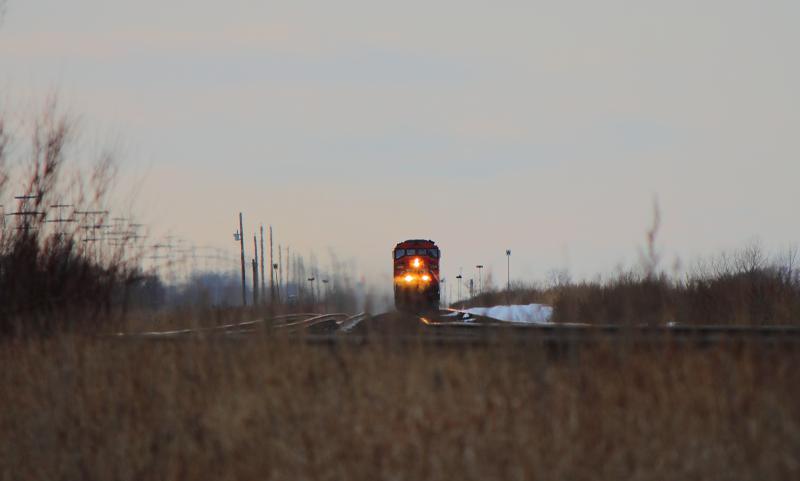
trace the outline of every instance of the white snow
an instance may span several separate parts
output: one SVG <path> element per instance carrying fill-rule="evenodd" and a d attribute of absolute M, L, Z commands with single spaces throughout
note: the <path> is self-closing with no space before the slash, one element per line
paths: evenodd
<path fill-rule="evenodd" d="M 528 305 L 502 305 L 490 307 L 477 307 L 465 309 L 464 311 L 476 315 L 484 316 L 503 321 L 523 323 L 544 324 L 549 323 L 552 315 L 553 307 L 541 304 L 530 304 Z"/>

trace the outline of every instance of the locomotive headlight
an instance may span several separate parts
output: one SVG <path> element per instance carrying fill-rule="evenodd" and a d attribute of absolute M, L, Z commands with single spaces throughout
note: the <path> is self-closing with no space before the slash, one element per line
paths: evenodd
<path fill-rule="evenodd" d="M 418 268 L 423 264 L 419 258 L 415 258 L 412 262 L 413 267 Z"/>
<path fill-rule="evenodd" d="M 428 275 L 426 274 L 422 276 L 422 280 L 425 282 L 429 282 L 431 279 L 432 278 Z"/>
<path fill-rule="evenodd" d="M 414 279 L 412 275 L 409 274 L 404 277 L 405 282 L 409 283 L 413 281 L 413 279 Z"/>

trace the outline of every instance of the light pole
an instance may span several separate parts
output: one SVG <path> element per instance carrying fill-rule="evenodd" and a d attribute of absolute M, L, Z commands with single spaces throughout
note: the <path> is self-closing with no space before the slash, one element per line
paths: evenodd
<path fill-rule="evenodd" d="M 479 278 L 479 282 L 478 295 L 482 295 L 482 270 L 484 266 L 482 265 L 475 265 L 478 270 Z"/>
<path fill-rule="evenodd" d="M 324 304 L 327 311 L 328 300 L 329 296 L 328 286 L 329 280 L 327 279 L 322 279 L 322 283 L 324 284 Z"/>
<path fill-rule="evenodd" d="M 461 300 L 461 285 L 463 276 L 460 274 L 456 276 L 456 278 L 458 281 L 458 302 L 462 301 Z"/>
<path fill-rule="evenodd" d="M 446 278 L 442 278 L 440 282 L 441 286 L 440 299 L 441 299 L 443 300 L 442 304 L 446 307 L 447 306 L 447 302 L 446 293 L 447 293 L 446 288 Z"/>
<path fill-rule="evenodd" d="M 309 277 L 308 280 L 310 284 L 311 288 L 312 305 L 315 304 L 314 297 L 314 285 L 313 283 L 315 279 L 315 277 Z"/>
<path fill-rule="evenodd" d="M 507 260 L 507 291 L 510 292 L 510 260 L 511 250 L 507 248 L 506 252 Z"/>
<path fill-rule="evenodd" d="M 271 284 L 271 288 L 272 290 L 271 292 L 273 303 L 275 300 L 274 280 L 277 276 L 279 267 L 278 263 L 272 263 Z M 280 286 L 278 285 L 277 299 L 280 303 Z"/>

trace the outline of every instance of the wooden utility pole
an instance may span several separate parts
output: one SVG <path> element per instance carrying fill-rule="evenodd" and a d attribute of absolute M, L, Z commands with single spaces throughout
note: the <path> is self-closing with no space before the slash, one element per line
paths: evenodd
<path fill-rule="evenodd" d="M 264 273 L 265 265 L 264 242 L 264 227 L 262 224 L 260 227 L 260 233 L 261 255 L 261 289 L 260 296 L 263 303 L 266 299 L 265 290 L 265 271 Z"/>
<path fill-rule="evenodd" d="M 271 272 L 270 281 L 270 287 L 271 299 L 274 303 L 275 298 L 274 279 L 275 270 L 275 266 L 273 256 L 273 232 L 271 224 L 269 227 L 269 234 L 270 256 L 270 274 Z"/>
<path fill-rule="evenodd" d="M 286 272 L 285 293 L 287 301 L 289 297 L 289 286 L 292 281 L 292 276 L 291 253 L 290 246 L 287 246 L 286 252 L 287 252 Z"/>
<path fill-rule="evenodd" d="M 242 294 L 243 306 L 247 306 L 246 289 L 245 259 L 244 241 L 243 220 L 242 214 L 240 211 L 239 216 L 239 238 L 241 250 L 241 272 L 242 290 Z"/>
<path fill-rule="evenodd" d="M 283 272 L 282 251 L 282 247 L 279 243 L 279 259 L 278 266 L 279 264 L 278 275 L 278 296 L 281 300 L 281 293 L 283 290 Z"/>
<path fill-rule="evenodd" d="M 252 259 L 253 281 L 253 305 L 255 308 L 258 304 L 258 294 L 259 290 L 258 273 L 258 246 L 257 237 L 258 236 L 254 235 L 254 256 L 256 256 Z"/>

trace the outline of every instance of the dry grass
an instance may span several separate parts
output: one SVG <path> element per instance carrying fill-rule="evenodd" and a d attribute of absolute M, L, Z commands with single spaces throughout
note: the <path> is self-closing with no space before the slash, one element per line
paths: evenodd
<path fill-rule="evenodd" d="M 244 342 L 217 341 L 155 342 L 67 337 L 4 344 L 1 349 L 0 400 L 0 479 L 483 479 L 798 479 L 800 436 L 800 353 L 733 349 L 620 352 L 598 348 L 561 359 L 548 359 L 538 347 L 439 349 L 412 346 L 316 347 L 265 338 Z"/>
<path fill-rule="evenodd" d="M 633 269 L 599 280 L 572 282 L 565 276 L 550 281 L 547 286 L 516 284 L 509 290 L 489 291 L 457 305 L 460 306 L 486 306 L 505 304 L 545 303 L 554 306 L 553 321 L 602 324 L 649 325 L 663 325 L 670 322 L 689 325 L 704 324 L 731 325 L 797 325 L 800 321 L 800 250 L 792 249 L 770 259 L 756 243 L 731 253 L 724 253 L 699 262 L 683 276 L 654 272 L 653 260 L 642 269 Z"/>

